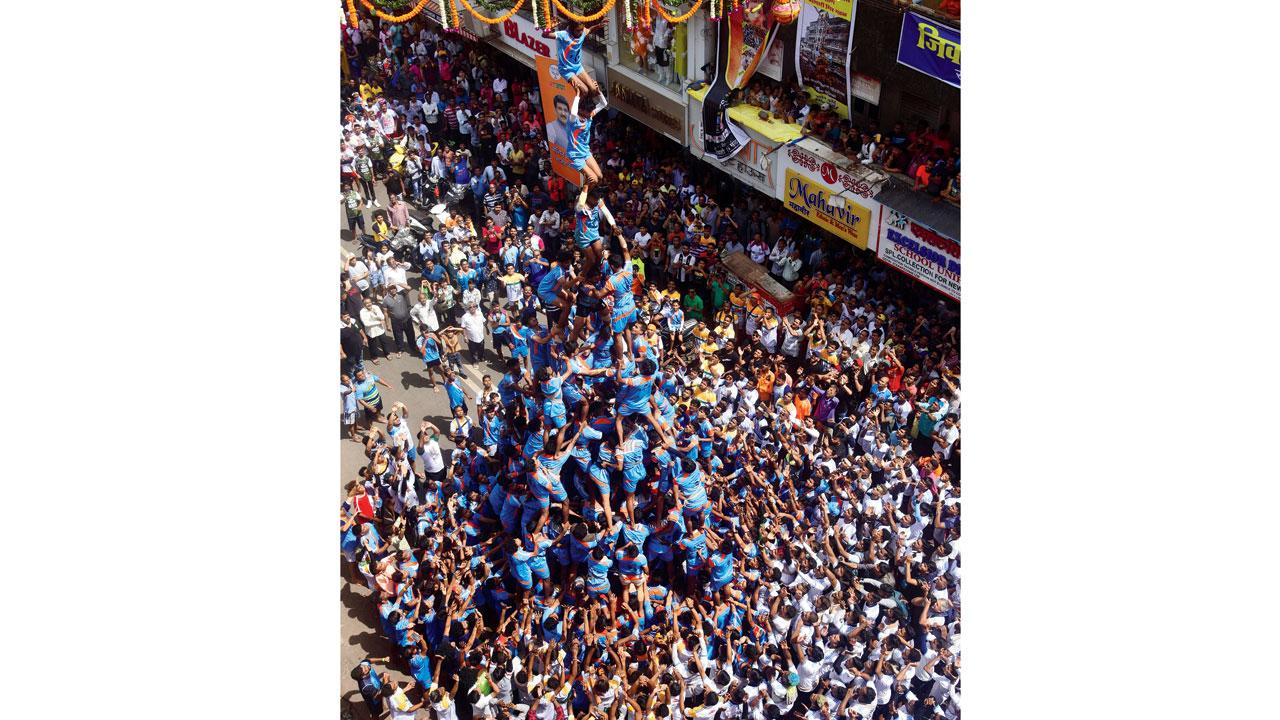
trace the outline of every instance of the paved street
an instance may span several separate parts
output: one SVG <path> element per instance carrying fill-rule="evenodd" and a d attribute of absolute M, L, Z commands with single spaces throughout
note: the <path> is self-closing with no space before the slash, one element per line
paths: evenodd
<path fill-rule="evenodd" d="M 386 657 L 391 648 L 377 628 L 376 602 L 362 581 L 350 582 L 344 577 L 341 582 L 341 678 L 343 703 L 350 698 L 360 701 L 356 686 L 348 673 L 365 656 Z M 410 426 L 415 432 L 422 417 L 428 417 L 438 426 L 447 431 L 449 417 L 447 397 L 442 388 L 438 393 L 427 386 L 421 361 L 417 356 L 407 355 L 383 359 L 376 365 L 366 360 L 366 370 L 382 377 L 392 388 L 382 391 L 385 408 L 402 401 L 408 409 Z M 337 507 L 344 496 L 344 487 L 355 478 L 360 467 L 366 462 L 363 447 L 343 437 L 337 421 L 332 441 L 341 443 L 341 470 L 338 493 L 335 497 L 335 524 Z M 463 351 L 465 375 L 463 383 L 469 397 L 479 390 L 482 374 L 491 373 L 495 384 L 503 372 L 491 354 L 482 366 L 466 365 L 467 353 Z M 346 231 L 345 210 L 336 206 L 343 248 L 351 252 L 359 252 L 358 243 L 353 242 Z M 380 182 L 376 188 L 379 201 L 385 209 L 390 202 Z M 455 446 L 442 435 L 440 442 L 442 449 L 451 450 Z M 339 412 L 339 397 L 334 393 L 335 421 Z M 338 554 L 336 523 L 332 553 Z M 403 680 L 409 676 L 393 669 L 393 676 Z M 410 272 L 411 285 L 416 287 L 418 274 Z M 424 225 L 428 225 L 421 212 L 412 212 Z M 372 212 L 366 210 L 366 227 L 370 226 Z M 492 339 L 486 339 L 486 348 L 492 352 Z"/>

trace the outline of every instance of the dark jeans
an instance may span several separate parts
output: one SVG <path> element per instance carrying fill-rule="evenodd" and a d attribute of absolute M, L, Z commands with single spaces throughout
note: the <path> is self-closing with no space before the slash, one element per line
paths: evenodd
<path fill-rule="evenodd" d="M 354 377 L 354 374 L 358 368 L 362 366 L 362 357 L 360 356 L 353 357 L 349 354 L 341 363 L 341 372 L 349 377 Z"/>
<path fill-rule="evenodd" d="M 365 197 L 366 205 L 372 205 L 375 199 L 374 185 L 371 180 L 367 180 L 362 177 L 357 178 L 360 190 Z"/>
<path fill-rule="evenodd" d="M 376 337 L 368 337 L 369 356 L 372 360 L 389 355 L 387 341 L 388 337 L 385 333 Z"/>
<path fill-rule="evenodd" d="M 410 319 L 398 320 L 392 317 L 392 339 L 395 345 L 397 352 L 415 352 L 416 348 L 416 335 Z"/>
<path fill-rule="evenodd" d="M 484 358 L 484 341 L 473 342 L 468 339 L 467 341 L 470 359 L 473 364 L 481 362 Z"/>

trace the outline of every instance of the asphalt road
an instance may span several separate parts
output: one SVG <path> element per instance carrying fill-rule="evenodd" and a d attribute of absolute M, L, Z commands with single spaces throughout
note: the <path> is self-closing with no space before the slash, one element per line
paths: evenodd
<path fill-rule="evenodd" d="M 340 601 L 341 691 L 344 705 L 352 698 L 358 705 L 360 698 L 355 683 L 350 676 L 350 670 L 367 656 L 388 657 L 392 648 L 379 631 L 375 597 L 358 577 L 354 583 L 344 576 L 341 581 Z M 384 358 L 376 365 L 365 359 L 366 370 L 378 375 L 392 387 L 381 391 L 385 408 L 399 401 L 407 407 L 410 426 L 415 429 L 422 416 L 429 417 L 438 426 L 447 430 L 450 415 L 446 393 L 428 388 L 421 359 L 407 354 L 399 357 Z M 335 497 L 333 553 L 338 554 L 337 509 L 345 494 L 345 486 L 358 476 L 358 470 L 367 460 L 362 446 L 346 438 L 340 426 L 340 398 L 334 387 L 335 419 L 333 441 L 342 443 L 339 490 Z M 492 374 L 495 385 L 503 372 L 492 353 L 492 340 L 486 339 L 487 361 L 478 365 L 468 364 L 464 345 L 463 357 L 465 374 L 463 384 L 470 397 L 479 390 L 482 374 Z M 345 211 L 335 203 L 343 248 L 350 252 L 358 252 L 358 243 L 353 242 L 346 228 Z M 380 182 L 375 189 L 383 209 L 390 203 Z M 408 674 L 388 667 L 397 680 L 408 680 Z M 440 441 L 442 449 L 451 450 L 455 445 L 442 435 Z M 409 272 L 410 284 L 416 288 L 418 274 Z M 371 220 L 372 212 L 366 211 L 366 228 Z M 421 221 L 424 214 L 410 210 Z"/>

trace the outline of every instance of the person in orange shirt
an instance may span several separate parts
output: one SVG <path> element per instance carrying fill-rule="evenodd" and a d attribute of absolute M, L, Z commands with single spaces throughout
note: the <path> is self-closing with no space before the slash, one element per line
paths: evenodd
<path fill-rule="evenodd" d="M 812 404 L 810 399 L 806 393 L 798 393 L 794 398 L 793 402 L 796 412 L 797 419 L 802 423 L 805 419 L 811 415 L 812 409 Z"/>
<path fill-rule="evenodd" d="M 776 376 L 772 368 L 766 367 L 760 372 L 757 384 L 757 389 L 759 393 L 759 402 L 766 403 L 772 401 L 773 392 Z"/>

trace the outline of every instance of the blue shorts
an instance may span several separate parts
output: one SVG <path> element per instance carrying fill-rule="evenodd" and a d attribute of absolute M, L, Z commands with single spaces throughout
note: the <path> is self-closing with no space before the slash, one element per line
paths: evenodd
<path fill-rule="evenodd" d="M 558 63 L 557 68 L 562 78 L 566 80 L 570 80 L 575 75 L 583 71 L 583 67 L 580 63 L 574 64 L 568 64 Z"/>
<path fill-rule="evenodd" d="M 585 167 L 585 162 L 588 156 L 587 154 L 579 157 L 571 155 L 568 157 L 571 168 L 578 170 L 583 170 Z"/>
<path fill-rule="evenodd" d="M 643 415 L 649 411 L 650 403 L 649 395 L 643 399 L 643 402 L 633 400 L 620 404 L 618 408 L 618 414 L 622 416 Z"/>
<path fill-rule="evenodd" d="M 545 425 L 557 430 L 563 427 L 567 424 L 566 414 L 563 404 L 558 404 L 558 412 L 553 412 L 554 408 L 550 408 L 544 404 L 543 409 L 543 420 Z"/>
<path fill-rule="evenodd" d="M 581 234 L 575 234 L 575 243 L 580 249 L 585 249 L 590 247 L 602 239 L 597 235 L 594 239 L 590 239 Z M 575 169 L 581 169 L 580 167 Z"/>
<path fill-rule="evenodd" d="M 623 488 L 626 493 L 634 493 L 640 481 L 643 480 L 646 474 L 646 468 L 642 465 L 629 468 L 624 466 L 623 473 Z"/>
<path fill-rule="evenodd" d="M 557 480 L 553 485 L 550 491 L 550 498 L 557 502 L 564 502 L 567 498 L 567 493 L 562 483 Z"/>
<path fill-rule="evenodd" d="M 562 392 L 564 397 L 569 404 L 578 404 L 582 402 L 584 398 L 579 389 L 574 384 L 566 383 L 562 387 Z"/>
<path fill-rule="evenodd" d="M 625 332 L 630 325 L 634 322 L 637 316 L 638 312 L 634 307 L 628 312 L 621 315 L 615 315 L 612 319 L 612 329 L 615 334 Z"/>

